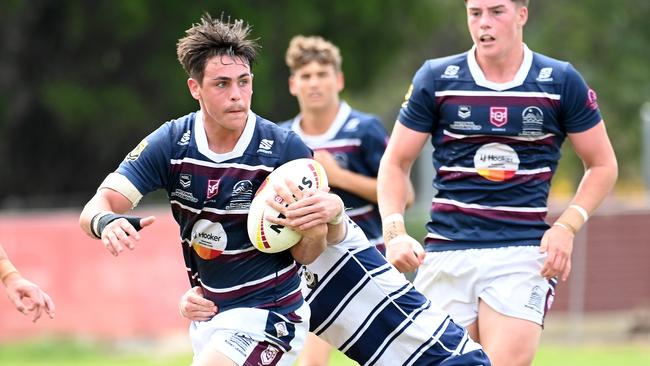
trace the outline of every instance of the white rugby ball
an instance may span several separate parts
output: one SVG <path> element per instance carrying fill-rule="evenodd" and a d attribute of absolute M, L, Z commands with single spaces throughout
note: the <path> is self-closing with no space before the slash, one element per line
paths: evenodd
<path fill-rule="evenodd" d="M 247 221 L 247 229 L 249 238 L 254 247 L 263 252 L 270 253 L 276 253 L 287 249 L 298 243 L 302 238 L 300 234 L 290 228 L 270 222 L 265 217 L 270 216 L 278 217 L 282 215 L 266 203 L 267 198 L 272 197 L 277 203 L 283 203 L 282 198 L 274 192 L 274 185 L 286 186 L 285 179 L 291 181 L 302 189 L 312 188 L 320 189 L 328 185 L 325 169 L 320 163 L 312 159 L 303 158 L 288 162 L 277 168 L 269 174 L 258 190 L 250 206 Z"/>

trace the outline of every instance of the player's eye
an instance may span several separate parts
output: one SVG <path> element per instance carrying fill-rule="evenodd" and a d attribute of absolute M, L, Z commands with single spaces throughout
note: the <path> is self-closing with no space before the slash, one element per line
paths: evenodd
<path fill-rule="evenodd" d="M 249 84 L 249 79 L 240 79 L 238 82 L 239 86 L 243 87 Z"/>
<path fill-rule="evenodd" d="M 228 83 L 225 81 L 219 81 L 221 82 L 217 82 L 216 87 L 220 88 L 224 88 L 227 87 Z"/>

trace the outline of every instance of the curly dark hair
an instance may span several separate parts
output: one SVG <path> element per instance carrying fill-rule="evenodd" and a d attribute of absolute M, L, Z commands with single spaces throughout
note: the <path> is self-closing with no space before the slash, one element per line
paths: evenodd
<path fill-rule="evenodd" d="M 180 63 L 189 76 L 201 83 L 203 79 L 205 67 L 207 60 L 215 56 L 228 56 L 243 59 L 251 68 L 256 58 L 259 47 L 256 39 L 248 39 L 252 27 L 241 19 L 231 21 L 230 17 L 224 18 L 223 14 L 220 19 L 214 19 L 207 13 L 201 17 L 201 22 L 193 25 L 185 32 L 186 36 L 180 39 L 177 44 L 177 56 Z"/>

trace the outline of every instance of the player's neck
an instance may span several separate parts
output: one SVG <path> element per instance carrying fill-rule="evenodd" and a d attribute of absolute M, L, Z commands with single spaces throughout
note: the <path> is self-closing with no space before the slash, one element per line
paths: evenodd
<path fill-rule="evenodd" d="M 301 115 L 300 126 L 303 132 L 308 135 L 320 135 L 328 131 L 328 130 L 333 123 L 340 108 L 340 104 L 339 102 L 325 108 L 316 110 L 305 110 L 301 111 Z"/>
<path fill-rule="evenodd" d="M 504 83 L 512 81 L 515 77 L 523 62 L 524 56 L 524 51 L 523 42 L 518 46 L 514 47 L 508 52 L 495 57 L 486 57 L 478 52 L 476 55 L 476 60 L 484 75 L 486 80 L 497 83 Z"/>
<path fill-rule="evenodd" d="M 216 123 L 209 123 L 208 121 L 204 121 L 204 127 L 209 149 L 213 152 L 219 154 L 227 153 L 233 151 L 242 134 L 245 127 L 245 123 L 241 128 L 235 129 L 229 129 Z"/>

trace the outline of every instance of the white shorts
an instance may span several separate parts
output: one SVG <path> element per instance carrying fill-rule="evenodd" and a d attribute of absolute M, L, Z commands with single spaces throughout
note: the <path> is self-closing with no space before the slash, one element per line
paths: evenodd
<path fill-rule="evenodd" d="M 506 316 L 528 320 L 543 325 L 543 320 L 553 301 L 556 279 L 549 280 L 539 275 L 547 254 L 539 254 L 539 247 L 533 246 L 510 247 L 460 250 L 437 252 L 427 252 L 423 265 L 419 268 L 414 281 L 415 287 L 435 303 L 448 312 L 456 323 L 466 327 L 477 320 L 479 298 L 496 311 Z"/>
<path fill-rule="evenodd" d="M 190 325 L 190 336 L 195 360 L 207 346 L 225 355 L 239 365 L 260 365 L 271 366 L 282 365 L 291 366 L 296 360 L 299 353 L 302 349 L 308 332 L 310 311 L 306 301 L 300 308 L 290 315 L 282 315 L 268 310 L 249 308 L 239 308 L 220 312 L 210 320 L 205 322 L 193 321 Z"/>

